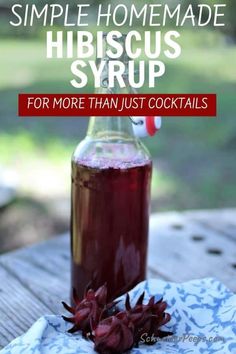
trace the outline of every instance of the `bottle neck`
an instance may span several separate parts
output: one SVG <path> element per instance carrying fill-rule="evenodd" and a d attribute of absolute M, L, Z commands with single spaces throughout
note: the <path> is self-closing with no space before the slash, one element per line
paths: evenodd
<path fill-rule="evenodd" d="M 128 117 L 121 117 L 91 117 L 89 123 L 87 136 L 92 138 L 103 139 L 103 138 L 108 139 L 126 139 L 130 140 L 135 138 L 130 120 Z"/>
<path fill-rule="evenodd" d="M 133 140 L 135 137 L 133 131 L 132 124 L 129 117 L 115 116 L 110 116 L 106 117 L 91 117 L 89 123 L 87 136 L 94 138 L 101 138 L 112 139 L 116 138 Z M 104 49 L 105 47 L 104 58 L 97 60 L 97 65 L 98 67 L 105 62 L 101 76 L 101 81 L 100 88 L 96 90 L 96 94 L 129 94 L 131 90 L 127 79 L 128 67 L 128 63 L 129 59 L 126 52 L 125 47 L 125 35 L 118 39 L 123 48 L 123 53 L 119 59 L 125 66 L 125 73 L 124 75 L 125 87 L 121 88 L 117 80 L 115 80 L 115 86 L 111 89 L 108 84 L 109 70 L 109 63 L 110 59 L 106 56 L 106 52 L 109 48 L 106 36 L 104 36 Z"/>

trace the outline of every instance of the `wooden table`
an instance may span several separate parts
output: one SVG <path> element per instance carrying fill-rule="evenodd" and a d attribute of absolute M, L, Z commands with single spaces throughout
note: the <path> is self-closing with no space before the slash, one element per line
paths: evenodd
<path fill-rule="evenodd" d="M 236 291 L 236 209 L 230 210 L 160 213 L 151 216 L 148 268 L 148 276 L 179 282 L 202 277 L 216 277 L 227 285 L 231 290 Z M 0 257 L 0 347 L 4 346 L 28 329 L 32 323 L 44 314 L 58 314 L 62 312 L 61 300 L 68 301 L 70 270 L 69 235 L 67 234 L 37 245 L 6 254 Z"/>

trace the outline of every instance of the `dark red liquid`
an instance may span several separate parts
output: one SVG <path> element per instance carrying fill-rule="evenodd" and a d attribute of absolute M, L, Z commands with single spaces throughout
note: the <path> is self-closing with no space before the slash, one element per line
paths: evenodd
<path fill-rule="evenodd" d="M 83 162 L 72 162 L 72 204 L 71 227 L 72 262 L 72 285 L 82 298 L 86 285 L 91 282 L 91 286 L 95 289 L 107 282 L 109 299 L 114 298 L 129 290 L 139 282 L 145 279 L 148 236 L 150 186 L 152 165 L 150 161 L 134 163 L 127 165 L 120 163 L 118 165 L 111 161 L 107 165 L 96 168 L 85 166 Z"/>

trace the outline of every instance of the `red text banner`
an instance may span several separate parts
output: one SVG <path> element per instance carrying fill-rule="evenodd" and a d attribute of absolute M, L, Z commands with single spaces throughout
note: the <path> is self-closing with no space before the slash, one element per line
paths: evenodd
<path fill-rule="evenodd" d="M 18 115 L 22 117 L 31 117 L 35 116 L 40 117 L 50 116 L 57 117 L 67 116 L 71 117 L 90 116 L 178 116 L 189 117 L 193 116 L 204 117 L 215 117 L 217 113 L 217 99 L 216 94 L 19 94 L 18 105 Z"/>

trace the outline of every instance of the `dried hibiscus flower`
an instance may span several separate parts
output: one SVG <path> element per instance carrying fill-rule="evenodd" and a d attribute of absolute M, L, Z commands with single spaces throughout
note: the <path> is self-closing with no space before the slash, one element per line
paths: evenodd
<path fill-rule="evenodd" d="M 70 312 L 74 317 L 68 317 L 62 316 L 65 321 L 73 323 L 75 325 L 67 332 L 72 333 L 81 330 L 84 337 L 85 336 L 91 333 L 91 323 L 96 326 L 104 313 L 105 315 L 105 311 L 114 305 L 114 303 L 108 305 L 106 304 L 107 298 L 107 286 L 103 285 L 95 292 L 92 288 L 85 291 L 84 299 L 80 301 L 74 289 L 73 294 L 73 300 L 75 305 L 76 306 L 72 307 L 63 302 L 62 303 L 66 310 Z"/>
<path fill-rule="evenodd" d="M 144 292 L 139 298 L 133 308 L 130 303 L 130 298 L 127 293 L 125 304 L 125 310 L 119 312 L 116 306 L 117 302 L 107 303 L 107 287 L 105 284 L 96 291 L 90 289 L 85 291 L 84 299 L 80 301 L 77 296 L 75 290 L 73 295 L 75 306 L 71 307 L 63 302 L 64 307 L 74 316 L 69 318 L 64 316 L 62 317 L 75 325 L 68 331 L 71 333 L 78 331 L 82 331 L 82 335 L 93 340 L 97 352 L 101 354 L 120 354 L 130 349 L 141 340 L 143 335 L 150 338 L 157 337 L 162 338 L 172 334 L 172 332 L 167 332 L 160 329 L 160 327 L 166 324 L 172 318 L 169 314 L 165 312 L 168 304 L 161 299 L 155 303 L 155 297 L 151 297 L 147 304 L 143 304 L 144 296 Z M 153 341 L 147 341 L 146 344 L 153 344 Z"/>
<path fill-rule="evenodd" d="M 134 328 L 132 322 L 130 321 L 125 313 L 120 313 L 116 315 L 108 317 L 100 322 L 93 332 L 93 340 L 95 345 L 95 349 L 98 353 L 105 354 L 120 354 L 132 348 L 134 343 Z"/>
<path fill-rule="evenodd" d="M 132 308 L 130 304 L 130 298 L 127 293 L 125 304 L 126 312 L 128 317 L 134 326 L 134 341 L 136 345 L 139 342 L 141 337 L 145 334 L 149 338 L 153 336 L 160 338 L 163 338 L 174 333 L 161 330 L 159 328 L 169 322 L 171 318 L 170 314 L 166 313 L 167 303 L 161 299 L 155 303 L 155 296 L 151 297 L 146 305 L 142 303 L 144 298 L 145 293 L 142 293 L 134 307 Z M 148 344 L 153 344 L 152 342 L 148 342 Z"/>

